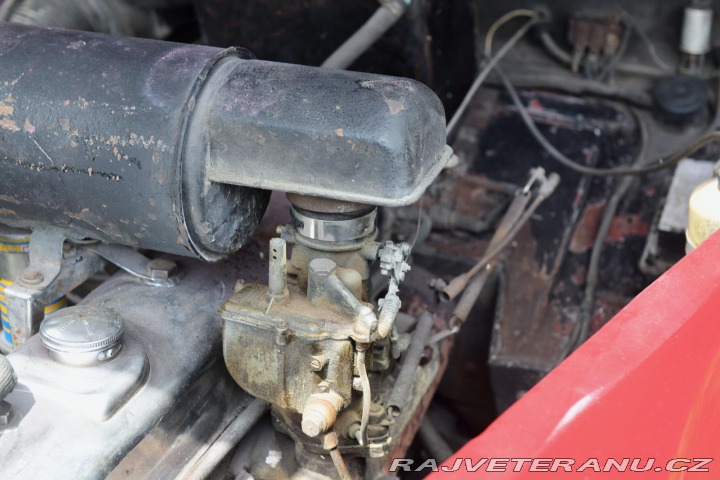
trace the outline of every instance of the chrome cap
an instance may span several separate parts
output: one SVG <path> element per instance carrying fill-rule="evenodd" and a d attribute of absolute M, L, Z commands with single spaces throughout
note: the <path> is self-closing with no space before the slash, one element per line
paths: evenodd
<path fill-rule="evenodd" d="M 112 359 L 118 354 L 122 347 L 120 342 L 124 331 L 124 325 L 121 317 L 113 311 L 100 306 L 77 306 L 60 310 L 49 315 L 43 320 L 40 326 L 40 338 L 48 350 L 50 357 L 61 363 L 74 366 L 91 366 Z"/>

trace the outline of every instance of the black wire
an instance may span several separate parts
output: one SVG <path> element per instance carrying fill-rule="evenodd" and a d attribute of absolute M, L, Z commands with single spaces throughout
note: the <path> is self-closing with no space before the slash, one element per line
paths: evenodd
<path fill-rule="evenodd" d="M 605 80 L 609 75 L 613 74 L 617 66 L 624 56 L 630 43 L 631 35 L 633 29 L 631 25 L 626 22 L 623 22 L 625 27 L 621 43 L 616 53 L 608 62 L 598 76 L 598 80 L 601 81 Z"/>
<path fill-rule="evenodd" d="M 714 131 L 706 134 L 681 151 L 675 153 L 668 157 L 648 166 L 639 167 L 635 166 L 606 168 L 595 168 L 580 164 L 569 158 L 562 153 L 542 134 L 520 98 L 517 91 L 499 65 L 495 65 L 495 73 L 498 75 L 516 107 L 523 121 L 531 134 L 550 156 L 564 166 L 584 175 L 601 176 L 601 177 L 635 175 L 642 175 L 657 172 L 674 166 L 681 160 L 688 157 L 698 150 L 710 143 L 720 140 L 720 132 Z"/>

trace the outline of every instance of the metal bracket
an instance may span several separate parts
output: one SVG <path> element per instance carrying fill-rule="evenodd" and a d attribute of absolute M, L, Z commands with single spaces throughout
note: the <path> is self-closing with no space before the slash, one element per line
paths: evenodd
<path fill-rule="evenodd" d="M 30 237 L 29 256 L 29 266 L 22 273 L 17 281 L 29 288 L 39 290 L 48 287 L 58 276 L 62 268 L 63 248 L 66 237 L 62 231 L 53 229 L 44 229 L 40 228 L 33 231 Z"/>
<path fill-rule="evenodd" d="M 93 254 L 84 246 L 78 246 L 64 253 L 65 236 L 61 231 L 53 229 L 35 229 L 30 237 L 30 262 L 17 281 L 5 289 L 5 294 L 13 345 L 15 349 L 36 333 L 40 323 L 44 317 L 44 309 L 48 304 L 71 291 L 85 281 L 104 265 L 101 258 Z"/>
<path fill-rule="evenodd" d="M 178 282 L 177 271 L 177 266 L 175 262 L 165 259 L 151 259 L 141 254 L 132 248 L 124 246 L 112 244 L 95 244 L 88 247 L 91 251 L 130 274 L 152 285 L 158 286 L 169 287 L 175 286 Z"/>

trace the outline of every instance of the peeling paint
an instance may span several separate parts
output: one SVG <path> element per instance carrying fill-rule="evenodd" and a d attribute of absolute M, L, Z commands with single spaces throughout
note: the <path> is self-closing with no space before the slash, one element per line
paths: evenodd
<path fill-rule="evenodd" d="M 2 118 L 4 119 L 0 119 L 0 128 L 11 131 L 12 132 L 16 132 L 20 130 L 20 129 L 15 121 L 7 118 Z"/>
<path fill-rule="evenodd" d="M 383 80 L 370 80 L 359 82 L 362 88 L 373 90 L 381 94 L 386 104 L 391 115 L 396 115 L 405 109 L 405 102 L 406 98 L 409 93 L 414 93 L 416 90 L 410 81 L 404 80 L 397 80 L 393 81 Z"/>
<path fill-rule="evenodd" d="M 12 116 L 14 112 L 14 108 L 10 105 L 8 105 L 2 101 L 0 101 L 0 115 L 5 116 Z"/>
<path fill-rule="evenodd" d="M 99 171 L 101 172 L 95 172 L 92 168 L 84 169 L 78 168 L 64 164 L 60 166 L 52 165 L 48 165 L 42 162 L 34 163 L 30 163 L 18 160 L 14 162 L 19 166 L 24 167 L 34 172 L 40 173 L 47 172 L 53 172 L 67 174 L 76 174 L 92 176 L 97 175 L 108 181 L 120 182 L 123 178 L 121 175 L 114 173 Z"/>
<path fill-rule="evenodd" d="M 0 195 L 0 200 L 5 202 L 12 203 L 18 205 L 22 205 L 23 202 L 17 198 L 9 195 L 1 194 Z"/>

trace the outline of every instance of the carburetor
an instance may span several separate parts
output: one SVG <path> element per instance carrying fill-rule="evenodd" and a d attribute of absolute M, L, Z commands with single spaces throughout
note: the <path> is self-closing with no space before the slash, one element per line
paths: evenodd
<path fill-rule="evenodd" d="M 372 403 L 371 378 L 390 367 L 390 334 L 401 303 L 397 294 L 399 285 L 410 268 L 407 262 L 411 245 L 376 242 L 376 208 L 355 204 L 329 202 L 297 195 L 290 195 L 292 224 L 278 229 L 281 236 L 270 241 L 268 286 L 238 284 L 237 291 L 222 308 L 225 361 L 232 376 L 245 390 L 272 403 L 292 437 L 306 441 L 330 430 L 344 408 L 351 407 L 344 415 L 339 436 L 356 441 L 370 456 L 385 454 L 387 430 L 382 424 L 381 405 Z M 369 302 L 369 265 L 379 260 L 381 273 L 389 278 L 387 291 L 378 313 Z M 362 391 L 362 402 L 353 403 L 353 390 Z M 286 259 L 287 242 L 294 244 L 291 260 Z M 371 410 L 378 421 L 368 430 Z"/>

